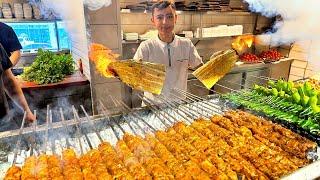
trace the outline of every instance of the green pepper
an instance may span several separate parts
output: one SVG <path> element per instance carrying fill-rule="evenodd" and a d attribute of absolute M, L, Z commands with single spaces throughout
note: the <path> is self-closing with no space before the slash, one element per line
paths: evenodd
<path fill-rule="evenodd" d="M 277 90 L 279 91 L 284 89 L 284 81 L 281 79 L 277 81 L 276 86 Z"/>
<path fill-rule="evenodd" d="M 315 95 L 311 97 L 310 98 L 308 104 L 309 106 L 316 105 L 317 105 L 318 99 L 316 95 Z"/>
<path fill-rule="evenodd" d="M 305 92 L 304 91 L 303 86 L 299 86 L 298 89 L 299 94 L 301 97 L 305 96 Z"/>
<path fill-rule="evenodd" d="M 267 89 L 266 87 L 265 92 L 266 95 L 271 95 L 272 93 L 272 89 Z"/>
<path fill-rule="evenodd" d="M 307 107 L 310 97 L 305 95 L 304 97 L 303 95 L 302 101 L 302 105 L 305 107 Z"/>
<path fill-rule="evenodd" d="M 292 94 L 296 92 L 298 92 L 298 89 L 294 87 L 293 89 L 292 87 L 291 93 L 292 91 L 291 95 Z"/>
<path fill-rule="evenodd" d="M 268 89 L 262 86 L 260 86 L 260 90 L 262 94 L 267 94 L 267 91 Z"/>
<path fill-rule="evenodd" d="M 287 101 L 291 102 L 292 101 L 292 97 L 290 95 L 286 94 L 285 93 L 284 97 Z"/>
<path fill-rule="evenodd" d="M 320 105 L 320 93 L 318 93 L 317 98 L 318 96 L 318 100 L 317 104 Z"/>
<path fill-rule="evenodd" d="M 292 90 L 294 87 L 294 85 L 293 81 L 288 81 L 287 90 L 286 92 L 289 94 L 292 94 Z"/>
<path fill-rule="evenodd" d="M 298 92 L 294 92 L 296 93 L 293 93 L 292 97 L 293 101 L 297 104 L 300 104 L 301 98 L 300 94 Z"/>
<path fill-rule="evenodd" d="M 260 90 L 260 86 L 256 84 L 255 83 L 253 89 L 256 90 Z"/>
<path fill-rule="evenodd" d="M 286 91 L 288 87 L 288 82 L 284 81 L 283 82 L 281 87 L 283 88 L 280 90 Z"/>
<path fill-rule="evenodd" d="M 276 97 L 277 97 L 279 93 L 277 89 L 276 88 L 272 88 L 272 95 Z"/>
<path fill-rule="evenodd" d="M 312 90 L 313 90 L 312 86 L 309 82 L 305 82 L 303 86 L 303 90 L 305 94 L 306 95 L 310 96 Z"/>
<path fill-rule="evenodd" d="M 271 80 L 269 80 L 267 84 L 272 88 L 276 86 L 275 82 Z"/>
<path fill-rule="evenodd" d="M 285 94 L 285 91 L 281 90 L 279 93 L 279 96 L 283 98 L 284 98 Z"/>
<path fill-rule="evenodd" d="M 312 105 L 311 106 L 311 107 L 314 113 L 319 113 L 320 111 L 320 107 L 318 105 L 314 104 Z"/>
<path fill-rule="evenodd" d="M 311 97 L 314 96 L 318 96 L 319 93 L 320 92 L 314 89 L 310 92 L 309 96 Z"/>

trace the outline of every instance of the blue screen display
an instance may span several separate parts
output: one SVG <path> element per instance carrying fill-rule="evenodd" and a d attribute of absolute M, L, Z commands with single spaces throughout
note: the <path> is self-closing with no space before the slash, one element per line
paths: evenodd
<path fill-rule="evenodd" d="M 69 36 L 67 30 L 66 30 L 64 22 L 60 21 L 55 22 L 57 23 L 58 38 L 60 50 L 66 49 L 70 49 L 71 45 L 70 44 Z"/>
<path fill-rule="evenodd" d="M 17 35 L 20 42 L 23 48 L 21 52 L 36 52 L 39 48 L 56 51 L 63 49 L 69 49 L 70 45 L 69 42 L 69 38 L 67 32 L 64 27 L 61 21 L 55 22 L 13 22 L 5 23 L 11 26 Z"/>

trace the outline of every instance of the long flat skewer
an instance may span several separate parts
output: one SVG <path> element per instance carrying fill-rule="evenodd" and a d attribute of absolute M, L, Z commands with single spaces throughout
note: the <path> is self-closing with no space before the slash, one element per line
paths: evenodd
<path fill-rule="evenodd" d="M 202 103 L 206 104 L 210 107 L 214 108 L 215 109 L 219 109 L 219 106 L 215 104 L 208 102 L 208 99 L 203 98 L 195 95 L 186 91 L 180 89 L 174 88 L 173 90 L 179 93 L 181 93 L 192 99 L 196 99 L 198 101 L 202 101 Z M 194 86 L 200 87 L 206 89 L 205 87 L 194 84 Z M 214 90 L 213 92 L 215 92 Z"/>
<path fill-rule="evenodd" d="M 31 139 L 31 147 L 30 156 L 32 156 L 34 152 L 35 150 L 36 152 L 36 145 L 37 147 L 36 142 L 36 134 L 37 118 L 37 112 L 38 111 L 34 110 L 34 115 L 36 120 L 32 123 L 32 135 L 33 137 Z"/>
<path fill-rule="evenodd" d="M 133 127 L 131 127 L 133 126 L 129 123 L 132 122 L 141 129 L 144 134 L 146 134 L 146 132 L 139 124 L 134 121 L 130 121 L 126 116 L 123 116 L 123 117 L 126 121 L 128 125 L 131 130 L 135 135 L 140 135 L 135 131 L 137 130 Z M 116 106 L 120 106 L 122 107 L 121 103 L 120 103 L 116 100 L 114 100 L 111 96 L 111 98 L 113 102 Z M 123 107 L 125 111 L 126 111 L 130 112 L 124 107 Z"/>
<path fill-rule="evenodd" d="M 182 101 L 183 102 L 188 103 L 186 104 L 190 104 L 189 105 L 194 107 L 195 105 L 192 103 L 195 103 L 196 104 L 197 108 L 201 109 L 203 111 L 207 112 L 207 114 L 211 114 L 212 112 L 212 111 L 216 113 L 219 113 L 219 111 L 215 110 L 210 111 L 209 108 L 206 108 L 202 106 L 200 106 L 200 103 L 203 103 L 200 101 L 191 100 L 191 104 L 190 101 L 188 101 L 176 95 L 172 94 L 176 98 Z"/>
<path fill-rule="evenodd" d="M 153 102 L 147 99 L 149 98 L 145 97 L 144 97 L 140 95 L 137 96 L 143 101 L 143 102 L 147 104 L 149 109 L 153 112 L 162 123 L 168 128 L 170 127 L 170 124 L 174 124 L 174 121 L 172 121 L 171 122 L 170 117 L 167 116 L 162 113 L 165 113 L 160 110 L 153 107 L 155 105 L 152 103 Z M 169 124 L 168 125 L 165 121 L 164 122 L 162 118 L 157 115 L 157 114 L 161 115 L 163 117 L 168 121 L 171 123 Z"/>
<path fill-rule="evenodd" d="M 93 147 L 90 140 L 87 135 L 87 133 L 86 135 L 83 131 L 82 133 L 81 122 L 81 121 L 77 112 L 77 111 L 74 106 L 72 106 L 72 110 L 73 110 L 74 117 L 77 123 L 75 124 L 77 129 L 80 136 L 80 137 L 83 136 L 84 136 L 88 144 L 90 149 L 93 149 Z M 82 148 L 82 144 L 80 140 L 80 145 Z"/>
<path fill-rule="evenodd" d="M 125 108 L 130 114 L 128 115 L 131 115 L 135 118 L 140 120 L 140 121 L 144 123 L 154 132 L 158 131 L 141 117 L 135 114 L 135 112 L 130 109 L 124 102 L 120 101 L 119 100 L 120 104 L 122 104 Z M 136 120 L 135 123 L 137 123 Z"/>
<path fill-rule="evenodd" d="M 170 123 L 169 125 L 168 123 L 162 120 L 164 119 L 159 116 L 160 115 L 166 119 L 168 120 L 168 117 L 164 116 L 162 113 L 161 114 L 159 110 L 157 113 L 157 110 L 153 108 L 151 103 L 147 100 L 145 100 L 142 96 L 138 95 L 139 98 L 145 103 L 147 103 L 145 104 L 149 106 L 148 107 L 160 121 L 166 128 L 169 128 L 170 127 Z M 171 125 L 172 123 L 171 122 L 173 121 L 170 121 Z"/>
<path fill-rule="evenodd" d="M 194 120 L 193 119 L 197 116 L 191 112 L 189 112 L 183 111 L 181 106 L 180 105 L 181 104 L 173 104 L 173 102 L 168 102 L 170 101 L 165 100 L 165 98 L 161 96 L 158 96 L 158 100 L 159 99 L 164 103 L 166 104 L 173 110 L 181 116 L 181 118 L 183 118 L 189 122 L 190 123 L 192 122 L 189 120 L 188 119 Z M 182 115 L 179 111 L 183 112 L 186 115 Z M 188 118 L 185 117 L 187 116 Z M 180 108 L 178 107 L 180 106 Z"/>
<path fill-rule="evenodd" d="M 95 133 L 99 139 L 100 142 L 103 142 L 103 140 L 101 136 L 93 122 L 93 121 L 88 114 L 83 105 L 80 105 L 81 108 L 84 113 L 87 120 L 91 127 L 91 129 L 92 127 Z"/>
<path fill-rule="evenodd" d="M 18 139 L 15 146 L 14 152 L 14 156 L 12 164 L 12 166 L 15 165 L 17 157 L 18 150 L 20 150 L 21 141 L 22 139 L 22 135 L 25 123 L 26 116 L 26 112 L 24 112 L 23 120 L 22 121 L 18 136 Z"/>
<path fill-rule="evenodd" d="M 114 122 L 112 121 L 111 121 L 109 117 L 106 112 L 105 107 L 101 101 L 99 101 L 99 104 L 101 108 L 103 114 L 108 121 L 109 122 Z M 121 139 L 119 134 L 118 133 L 114 128 L 112 124 L 110 124 L 110 127 L 118 140 L 120 140 Z"/>
<path fill-rule="evenodd" d="M 64 117 L 62 108 L 58 109 L 60 110 L 60 116 L 62 124 L 64 127 L 64 131 L 66 135 L 69 134 L 68 131 L 68 127 L 65 122 L 65 118 Z M 68 149 L 69 147 L 70 149 L 71 145 L 68 139 L 68 136 L 66 136 L 66 143 Z"/>
<path fill-rule="evenodd" d="M 42 153 L 46 154 L 47 145 L 48 141 L 48 137 L 49 123 L 49 118 L 50 114 L 49 116 L 50 111 L 50 107 L 51 106 L 47 105 L 47 109 L 46 120 L 46 127 L 45 132 L 44 143 L 42 149 Z"/>

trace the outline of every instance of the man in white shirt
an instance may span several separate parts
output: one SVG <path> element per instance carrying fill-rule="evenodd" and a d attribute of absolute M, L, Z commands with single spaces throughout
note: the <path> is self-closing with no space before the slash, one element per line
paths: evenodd
<path fill-rule="evenodd" d="M 173 31 L 177 20 L 177 16 L 174 4 L 173 4 L 168 1 L 161 1 L 153 5 L 152 10 L 152 16 L 151 20 L 153 24 L 158 30 L 158 37 L 142 42 L 137 50 L 135 54 L 134 59 L 141 59 L 145 61 L 163 64 L 166 65 L 166 77 L 164 85 L 162 92 L 163 95 L 169 95 L 172 88 L 178 88 L 183 90 L 187 90 L 187 83 L 188 69 L 189 67 L 194 68 L 203 63 L 195 47 L 189 39 L 176 36 Z M 147 96 L 151 97 L 151 94 L 145 93 Z"/>

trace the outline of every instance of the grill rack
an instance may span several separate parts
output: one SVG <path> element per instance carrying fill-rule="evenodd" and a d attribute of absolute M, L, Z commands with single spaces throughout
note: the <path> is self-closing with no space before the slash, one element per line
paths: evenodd
<path fill-rule="evenodd" d="M 64 118 L 62 108 L 60 111 L 61 121 L 53 123 L 52 120 L 52 111 L 50 110 L 50 106 L 47 106 L 46 124 L 40 125 L 38 126 L 35 121 L 31 127 L 24 127 L 24 120 L 20 129 L 2 133 L 0 133 L 0 139 L 2 140 L 6 139 L 6 142 L 17 142 L 13 148 L 13 156 L 15 157 L 12 164 L 15 164 L 17 154 L 23 154 L 17 151 L 29 151 L 30 155 L 51 152 L 49 153 L 55 152 L 55 147 L 52 142 L 56 140 L 64 139 L 63 136 L 71 134 L 75 134 L 75 137 L 69 137 L 72 138 L 77 139 L 79 146 L 85 145 L 85 146 L 90 148 L 94 147 L 91 143 L 87 134 L 94 131 L 100 141 L 104 140 L 99 133 L 100 129 L 96 127 L 110 126 L 109 127 L 113 128 L 113 132 L 119 140 L 122 132 L 122 135 L 126 130 L 120 125 L 126 125 L 123 123 L 128 122 L 129 129 L 133 134 L 137 134 L 136 129 L 140 129 L 140 135 L 169 127 L 169 126 L 178 121 L 179 120 L 167 112 L 163 112 L 159 113 L 157 108 L 156 102 L 140 95 L 141 99 L 149 105 L 150 110 L 142 109 L 137 111 L 129 112 L 130 108 L 128 107 L 122 102 L 115 100 L 111 97 L 114 103 L 127 112 L 126 115 L 118 115 L 110 116 L 102 103 L 100 101 L 101 114 L 95 117 L 90 117 L 82 105 L 80 106 L 85 115 L 85 117 L 80 118 L 76 109 L 72 105 L 72 109 L 75 119 L 66 121 Z M 189 123 L 194 119 L 201 117 L 203 113 L 195 112 L 194 107 L 200 107 L 199 104 L 196 105 L 190 104 L 185 100 L 181 101 L 183 103 L 164 101 L 169 111 L 173 109 L 175 105 L 181 107 L 181 112 L 175 111 L 177 115 L 188 117 L 180 119 L 190 119 L 186 122 Z M 151 125 L 143 118 L 141 114 L 154 113 L 161 121 L 162 125 Z M 212 105 L 207 102 L 198 102 L 204 104 L 203 106 L 209 108 L 206 110 L 207 116 L 206 114 L 207 119 L 210 115 L 220 113 L 221 115 L 222 111 L 217 111 L 218 105 Z M 72 144 L 69 138 L 65 138 L 63 147 L 72 147 Z M 26 150 L 22 150 L 21 145 L 21 139 L 25 144 L 26 138 L 28 142 Z M 80 151 L 79 155 L 84 153 L 84 147 L 77 147 Z M 192 107 L 192 110 L 182 106 L 185 105 Z M 138 125 L 137 120 L 144 123 L 142 124 Z M 203 98 L 197 97 L 197 100 L 204 100 Z M 129 123 L 135 123 L 135 128 Z M 197 102 L 194 98 L 192 103 L 197 103 Z M 166 121 L 159 117 L 165 117 Z M 80 140 L 82 136 L 86 140 Z M 165 97 L 160 97 L 164 100 L 165 100 Z M 187 99 L 191 99 L 188 95 Z M 179 97 L 176 94 L 175 97 Z M 155 103 L 152 106 L 151 103 Z"/>
<path fill-rule="evenodd" d="M 121 135 L 128 131 L 135 135 L 143 135 L 149 133 L 153 133 L 158 130 L 162 130 L 169 127 L 175 123 L 184 120 L 185 123 L 190 124 L 195 119 L 200 117 L 209 118 L 213 114 L 221 114 L 230 108 L 224 102 L 219 101 L 218 96 L 213 96 L 214 98 L 209 99 L 200 97 L 179 89 L 173 89 L 172 95 L 176 100 L 170 101 L 168 97 L 160 96 L 155 100 L 140 95 L 139 98 L 146 104 L 149 111 L 144 110 L 140 111 L 133 111 L 122 102 L 114 99 L 111 95 L 110 98 L 116 107 L 123 109 L 124 113 L 123 115 L 111 116 L 105 106 L 100 101 L 99 105 L 101 110 L 100 116 L 90 117 L 82 105 L 81 108 L 86 117 L 80 118 L 76 109 L 72 105 L 72 109 L 74 116 L 74 120 L 65 121 L 62 109 L 60 109 L 61 123 L 52 123 L 52 112 L 49 106 L 47 108 L 47 113 L 46 124 L 40 127 L 35 124 L 29 128 L 23 128 L 24 120 L 19 131 L 16 132 L 18 140 L 14 149 L 12 164 L 16 164 L 20 144 L 18 139 L 22 140 L 22 135 L 29 134 L 34 137 L 39 133 L 44 133 L 45 135 L 41 148 L 36 142 L 35 138 L 30 143 L 30 155 L 35 154 L 46 153 L 59 154 L 55 149 L 56 139 L 62 139 L 62 134 L 69 132 L 76 132 L 75 137 L 65 138 L 65 143 L 58 143 L 61 149 L 68 148 L 73 148 L 79 151 L 78 153 L 82 155 L 87 151 L 93 148 L 106 139 L 101 136 L 100 129 L 97 129 L 97 123 L 101 123 L 110 127 L 112 132 L 117 140 L 121 139 Z M 147 113 L 145 112 L 152 114 L 161 122 L 162 126 L 151 125 L 141 114 Z M 91 142 L 90 138 L 88 134 L 93 132 L 96 136 L 97 142 Z M 51 131 L 55 132 L 58 136 L 58 137 L 51 138 Z M 61 133 L 56 133 L 58 129 Z M 68 142 L 71 138 L 73 142 Z M 74 143 L 75 140 L 79 143 Z"/>

